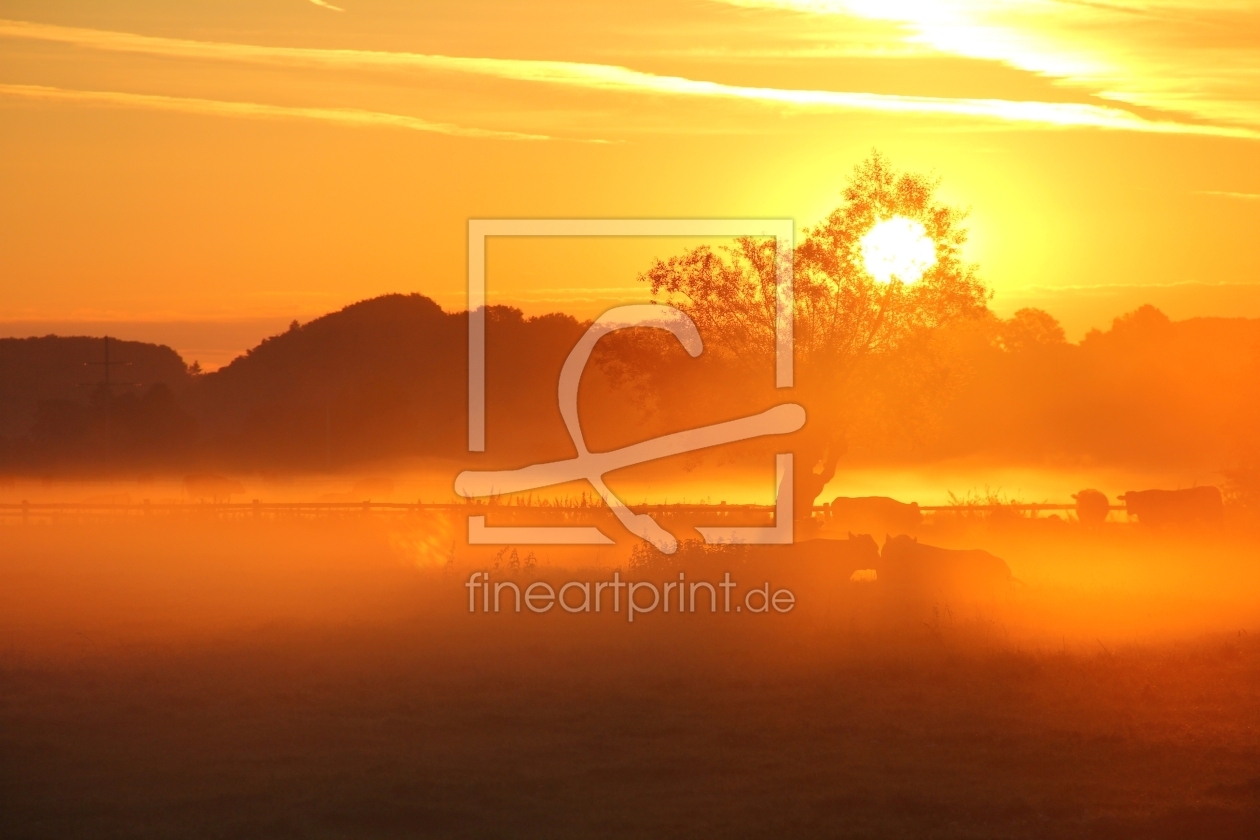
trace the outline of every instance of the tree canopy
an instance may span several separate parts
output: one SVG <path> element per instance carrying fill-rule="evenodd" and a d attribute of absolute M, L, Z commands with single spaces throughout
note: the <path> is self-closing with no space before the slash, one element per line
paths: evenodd
<path fill-rule="evenodd" d="M 868 354 L 893 352 L 918 332 L 984 313 L 990 294 L 977 276 L 976 266 L 963 262 L 962 248 L 966 241 L 965 212 L 936 200 L 937 180 L 919 174 L 899 172 L 877 151 L 859 165 L 843 191 L 841 205 L 815 227 L 807 230 L 793 257 L 794 325 L 797 358 L 809 376 L 830 380 Z M 689 314 L 705 336 L 725 350 L 739 354 L 771 352 L 774 345 L 775 303 L 775 242 L 765 238 L 741 238 L 725 249 L 702 246 L 654 264 L 639 278 L 649 284 L 654 300 L 670 304 Z M 917 282 L 879 282 L 863 264 L 861 238 L 879 222 L 897 217 L 920 222 L 935 248 L 935 261 Z"/>

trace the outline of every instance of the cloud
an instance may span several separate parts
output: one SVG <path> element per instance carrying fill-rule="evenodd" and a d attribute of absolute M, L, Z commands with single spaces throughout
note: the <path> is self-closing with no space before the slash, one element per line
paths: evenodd
<path fill-rule="evenodd" d="M 508 80 L 616 92 L 733 100 L 810 110 L 855 111 L 964 117 L 1028 126 L 1083 127 L 1150 133 L 1202 135 L 1258 139 L 1260 132 L 1246 127 L 1211 125 L 1149 119 L 1118 107 L 1090 104 L 972 98 L 930 97 L 732 85 L 643 72 L 622 66 L 560 61 L 486 58 L 360 50 L 281 47 L 185 40 L 12 21 L 0 21 L 0 37 L 32 39 L 81 47 L 185 59 L 224 60 L 340 68 L 411 69 L 469 74 Z"/>
<path fill-rule="evenodd" d="M 1247 200 L 1260 201 L 1260 194 L 1254 193 L 1223 191 L 1197 191 L 1196 194 L 1231 198 Z"/>
<path fill-rule="evenodd" d="M 284 106 L 247 102 L 235 102 L 120 92 L 73 90 L 45 86 L 0 84 L 0 96 L 56 102 L 69 102 L 129 108 L 138 108 L 206 115 L 253 118 L 313 120 L 349 126 L 388 127 L 466 137 L 521 140 L 546 140 L 551 138 L 541 135 L 481 129 L 428 121 L 410 116 L 347 108 L 317 108 Z"/>
<path fill-rule="evenodd" d="M 1260 7 L 1246 0 L 1114 0 L 1096 3 L 1085 0 L 1034 0 L 1028 3 L 1002 0 L 719 0 L 726 5 L 781 10 L 837 20 L 837 29 L 856 21 L 880 21 L 900 27 L 900 41 L 951 55 L 1001 62 L 1023 70 L 1053 77 L 1062 83 L 1097 90 L 1104 99 L 1160 110 L 1187 114 L 1203 120 L 1260 126 Z"/>
<path fill-rule="evenodd" d="M 324 0 L 309 0 L 315 5 L 331 10 L 339 12 L 344 12 L 344 9 L 329 3 Z"/>

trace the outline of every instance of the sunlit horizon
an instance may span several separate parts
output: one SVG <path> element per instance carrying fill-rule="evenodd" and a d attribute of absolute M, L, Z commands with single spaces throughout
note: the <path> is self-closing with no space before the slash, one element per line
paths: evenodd
<path fill-rule="evenodd" d="M 1247 86 L 1254 13 L 1231 4 L 881 3 L 740 0 L 677 8 L 613 4 L 591 12 L 520 8 L 472 27 L 478 9 L 414 8 L 402 14 L 367 5 L 294 3 L 245 12 L 195 5 L 171 14 L 152 2 L 90 15 L 0 3 L 0 39 L 11 51 L 0 75 L 0 116 L 7 124 L 4 174 L 12 196 L 0 234 L 0 266 L 15 279 L 2 321 L 225 321 L 242 317 L 305 320 L 381 293 L 420 291 L 453 311 L 463 306 L 461 229 L 469 217 L 791 217 L 802 231 L 830 213 L 849 168 L 875 145 L 912 170 L 937 174 L 972 216 L 966 258 L 980 265 L 1002 315 L 1030 305 L 1051 311 L 1078 337 L 1147 302 L 1176 317 L 1260 315 L 1260 254 L 1242 245 L 1256 218 L 1257 95 Z M 664 244 L 652 253 L 610 253 L 594 278 L 573 257 L 556 250 L 551 271 L 506 267 L 497 300 L 537 315 L 556 310 L 590 318 L 630 286 L 652 258 L 669 256 Z M 67 137 L 94 138 L 81 148 Z"/>

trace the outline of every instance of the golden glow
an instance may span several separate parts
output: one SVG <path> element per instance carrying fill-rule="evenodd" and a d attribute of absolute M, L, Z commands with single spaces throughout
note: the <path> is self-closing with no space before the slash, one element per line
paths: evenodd
<path fill-rule="evenodd" d="M 1063 84 L 1094 91 L 1100 98 L 1215 121 L 1254 125 L 1260 122 L 1260 103 L 1254 95 L 1254 77 L 1260 69 L 1256 44 L 1257 7 L 1239 0 L 1116 0 L 1110 3 L 1089 3 L 1072 0 L 845 0 L 723 0 L 734 5 L 789 10 L 848 21 L 875 20 L 896 24 L 905 45 L 952 55 L 997 62 L 1058 79 Z"/>
<path fill-rule="evenodd" d="M 44 10 L 39 3 L 0 22 L 0 183 L 0 274 L 9 278 L 2 322 L 305 320 L 364 297 L 394 291 L 423 291 L 452 311 L 465 307 L 466 219 L 483 217 L 792 218 L 803 231 L 833 211 L 852 166 L 878 147 L 899 169 L 941 177 L 944 203 L 972 210 L 959 259 L 978 265 L 1000 315 L 1031 306 L 1053 312 L 1074 339 L 1147 302 L 1176 318 L 1215 314 L 1260 315 L 1260 250 L 1252 246 L 1260 193 L 1260 99 L 1255 92 L 1260 9 L 1241 0 L 1125 0 L 1081 4 L 1063 0 L 739 0 L 678 4 L 610 0 L 606 3 L 353 3 L 175 4 L 138 0 L 122 8 Z M 536 314 L 558 310 L 589 319 L 642 286 L 635 277 L 654 259 L 678 253 L 679 242 L 504 244 L 493 300 Z"/>
<path fill-rule="evenodd" d="M 875 225 L 861 240 L 861 250 L 864 267 L 879 282 L 887 284 L 895 279 L 907 284 L 915 283 L 936 262 L 935 247 L 921 222 L 898 216 L 894 216 Z"/>

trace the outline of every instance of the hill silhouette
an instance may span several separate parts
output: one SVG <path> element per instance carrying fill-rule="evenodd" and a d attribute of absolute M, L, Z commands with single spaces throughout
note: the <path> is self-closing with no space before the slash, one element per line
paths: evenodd
<path fill-rule="evenodd" d="M 414 456 L 458 456 L 467 449 L 467 314 L 444 312 L 433 300 L 418 294 L 394 294 L 363 301 L 273 336 L 223 368 L 199 378 L 189 402 L 205 426 L 207 447 L 220 459 L 242 466 L 273 465 L 312 468 L 336 467 L 365 460 Z M 506 454 L 535 449 L 549 437 L 534 420 L 539 413 L 559 424 L 553 393 L 561 364 L 582 328 L 574 318 L 558 314 L 526 319 L 519 310 L 492 306 L 487 313 L 488 392 L 494 396 L 486 419 L 498 453 Z"/>

